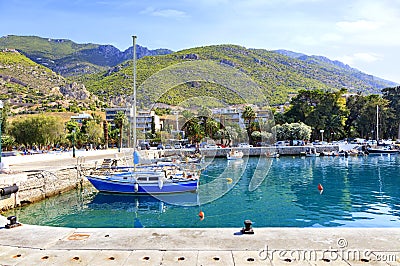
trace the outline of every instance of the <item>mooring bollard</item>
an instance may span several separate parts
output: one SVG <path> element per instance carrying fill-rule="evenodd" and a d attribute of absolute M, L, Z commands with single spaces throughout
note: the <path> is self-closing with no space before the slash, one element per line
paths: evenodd
<path fill-rule="evenodd" d="M 17 217 L 15 216 L 11 216 L 7 217 L 7 220 L 11 221 L 9 223 L 5 225 L 5 228 L 8 229 L 15 227 L 22 225 L 21 224 L 17 222 Z"/>
<path fill-rule="evenodd" d="M 241 233 L 244 234 L 254 234 L 254 232 L 252 226 L 252 221 L 250 220 L 245 220 L 244 223 L 245 227 L 241 229 Z"/>

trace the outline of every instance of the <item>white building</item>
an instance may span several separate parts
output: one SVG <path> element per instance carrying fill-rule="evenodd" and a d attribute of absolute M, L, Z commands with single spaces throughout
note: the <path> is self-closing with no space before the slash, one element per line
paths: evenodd
<path fill-rule="evenodd" d="M 152 111 L 137 111 L 136 120 L 136 128 L 141 131 L 145 133 L 152 132 L 152 126 L 154 122 L 154 131 L 160 131 L 162 126 L 160 120 L 159 116 L 154 113 L 156 112 Z M 105 108 L 106 116 L 106 120 L 113 126 L 113 121 L 118 112 L 123 111 L 128 120 L 128 123 L 131 124 L 133 123 L 133 108 L 123 107 L 119 107 L 115 108 Z"/>
<path fill-rule="evenodd" d="M 82 124 L 83 121 L 86 120 L 92 120 L 93 118 L 90 114 L 84 113 L 80 113 L 82 114 L 79 114 L 75 116 L 71 116 L 70 119 L 77 122 L 77 123 Z"/>

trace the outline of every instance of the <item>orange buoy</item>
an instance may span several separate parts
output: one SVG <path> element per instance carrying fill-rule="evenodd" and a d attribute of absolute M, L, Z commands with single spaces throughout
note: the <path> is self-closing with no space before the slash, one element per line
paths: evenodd
<path fill-rule="evenodd" d="M 200 218 L 200 220 L 203 220 L 204 218 L 204 212 L 202 211 L 200 211 L 198 215 Z"/>
<path fill-rule="evenodd" d="M 321 194 L 323 190 L 323 186 L 320 184 L 318 184 L 318 189 L 320 192 Z"/>

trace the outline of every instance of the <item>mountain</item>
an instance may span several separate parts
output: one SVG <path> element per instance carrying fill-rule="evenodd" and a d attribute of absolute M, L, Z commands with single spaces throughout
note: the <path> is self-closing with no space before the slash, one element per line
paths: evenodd
<path fill-rule="evenodd" d="M 228 89 L 233 77 L 221 72 L 221 65 L 227 72 L 234 71 L 249 78 L 261 88 L 263 94 L 271 104 L 281 104 L 286 102 L 301 89 L 320 89 L 333 91 L 345 88 L 352 93 L 380 93 L 382 88 L 398 86 L 397 84 L 364 73 L 338 61 L 333 61 L 323 56 L 312 56 L 285 50 L 270 51 L 263 49 L 251 49 L 234 45 L 210 45 L 212 46 L 197 47 L 176 52 L 166 49 L 151 50 L 137 45 L 137 79 L 139 103 L 146 108 L 151 103 L 158 102 L 173 105 L 178 105 L 191 97 L 204 96 L 196 99 L 195 104 L 220 105 L 222 101 L 227 104 L 236 104 L 248 101 L 253 103 L 260 99 L 245 82 L 235 87 L 243 95 L 250 95 L 246 101 Z M 33 61 L 79 84 L 83 84 L 87 90 L 107 105 L 124 106 L 132 93 L 132 46 L 123 52 L 111 45 L 87 44 L 80 44 L 64 39 L 50 39 L 32 36 L 9 36 L 0 37 L 0 49 L 15 49 Z M 175 84 L 176 78 L 170 75 L 165 75 L 165 70 L 176 68 L 186 63 L 200 64 L 204 77 L 193 77 L 193 69 L 182 69 L 174 73 L 186 79 Z M 157 73 L 159 79 L 149 87 L 147 80 Z M 47 85 L 49 88 L 66 86 L 67 80 L 60 76 L 64 83 Z M 39 84 L 41 80 L 33 79 L 29 69 L 25 69 L 27 76 Z M 207 78 L 208 73 L 218 77 L 218 82 Z M 23 75 L 17 71 L 17 80 L 24 80 Z M 4 69 L 0 69 L 0 74 L 12 77 L 12 73 L 4 74 Z M 163 86 L 168 88 L 168 92 L 163 91 Z M 36 87 L 31 82 L 28 87 Z M 160 79 L 159 72 L 164 74 Z"/>
<path fill-rule="evenodd" d="M 43 38 L 35 36 L 20 36 L 8 35 L 0 38 L 0 49 L 15 49 L 35 62 L 43 65 L 64 76 L 73 76 L 104 71 L 125 61 L 132 58 L 133 52 L 132 46 L 124 51 L 122 51 L 111 45 L 87 44 L 78 44 L 70 40 L 62 39 L 55 39 Z M 145 47 L 137 45 L 137 58 L 141 58 L 145 56 L 160 55 L 172 53 L 172 51 L 167 49 L 162 49 L 150 50 Z"/>
<path fill-rule="evenodd" d="M 84 85 L 73 82 L 69 82 L 63 77 L 42 65 L 36 63 L 31 60 L 17 51 L 10 49 L 0 50 L 0 91 L 1 99 L 10 102 L 12 113 L 28 113 L 40 111 L 47 111 L 51 110 L 58 111 L 69 109 L 73 106 L 79 106 L 87 109 L 94 105 L 98 98 L 87 91 Z"/>
<path fill-rule="evenodd" d="M 220 98 L 228 104 L 241 103 L 240 99 L 233 97 L 232 93 L 217 84 L 198 80 L 176 85 L 165 94 L 159 87 L 165 83 L 170 83 L 172 78 L 166 76 L 151 88 L 140 86 L 154 74 L 163 69 L 167 69 L 172 66 L 191 61 L 201 62 L 206 60 L 229 67 L 247 75 L 262 88 L 264 94 L 269 100 L 271 104 L 279 104 L 287 102 L 290 95 L 295 94 L 302 89 L 320 89 L 334 91 L 345 88 L 352 93 L 380 93 L 381 89 L 397 85 L 396 84 L 365 74 L 342 63 L 322 57 L 312 56 L 311 57 L 293 52 L 284 54 L 280 52 L 261 49 L 248 49 L 244 47 L 232 45 L 215 45 L 211 46 L 193 48 L 176 52 L 168 55 L 158 56 L 149 56 L 138 60 L 137 77 L 139 90 L 138 100 L 145 106 L 153 102 L 159 102 L 176 105 L 185 100 L 196 95 L 212 98 Z M 123 97 L 132 93 L 132 67 L 131 62 L 126 62 L 108 71 L 82 77 L 80 81 L 84 83 L 90 91 L 103 100 L 107 99 L 115 105 L 124 105 L 127 97 Z M 218 73 L 214 66 L 209 64 L 208 69 L 209 73 Z M 181 69 L 182 75 L 191 76 L 190 70 Z M 253 94 L 249 89 L 246 94 Z"/>
<path fill-rule="evenodd" d="M 319 56 L 313 55 L 309 56 L 304 54 L 285 50 L 275 50 L 277 53 L 293 58 L 306 62 L 310 64 L 319 66 L 323 66 L 333 72 L 338 72 L 345 71 L 351 76 L 356 79 L 361 79 L 372 88 L 376 87 L 375 93 L 380 93 L 380 89 L 387 87 L 394 87 L 398 85 L 397 83 L 382 79 L 362 72 L 357 69 L 353 68 L 346 64 L 337 60 L 331 60 L 328 58 L 323 56 Z"/>

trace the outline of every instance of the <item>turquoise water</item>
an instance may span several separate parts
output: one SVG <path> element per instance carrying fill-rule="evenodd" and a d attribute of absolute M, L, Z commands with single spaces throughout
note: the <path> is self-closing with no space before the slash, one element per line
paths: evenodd
<path fill-rule="evenodd" d="M 228 162 L 219 158 L 209 161 L 208 165 L 202 173 L 199 192 L 165 196 L 162 200 L 147 196 L 134 196 L 97 193 L 91 187 L 75 190 L 50 199 L 8 212 L 4 215 L 17 215 L 19 222 L 42 225 L 76 227 L 168 227 L 172 228 L 183 227 L 242 227 L 245 219 L 251 219 L 254 227 L 400 227 L 400 171 L 400 156 L 344 157 L 299 158 L 285 157 L 277 159 L 265 159 L 251 158 L 236 162 Z M 201 209 L 206 217 L 200 221 L 198 214 Z M 324 188 L 322 193 L 317 189 L 320 182 Z"/>

